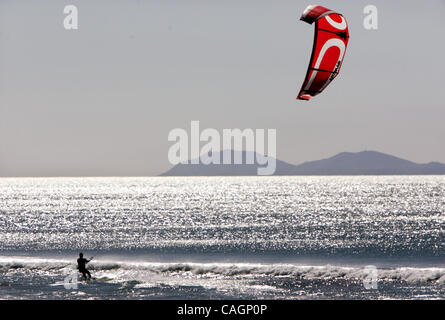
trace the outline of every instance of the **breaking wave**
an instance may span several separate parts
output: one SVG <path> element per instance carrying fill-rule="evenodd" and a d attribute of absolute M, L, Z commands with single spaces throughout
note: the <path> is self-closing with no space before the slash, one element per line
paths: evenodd
<path fill-rule="evenodd" d="M 311 280 L 316 279 L 336 279 L 359 280 L 364 279 L 369 275 L 369 271 L 363 267 L 338 266 L 334 265 L 313 266 L 309 265 L 281 264 L 241 263 L 200 263 L 188 262 L 184 263 L 146 262 L 130 262 L 98 260 L 90 262 L 89 269 L 98 272 L 103 276 L 109 274 L 112 278 L 116 278 L 116 271 L 120 276 L 136 273 L 173 275 L 183 275 L 204 277 L 220 276 L 233 278 L 252 277 L 286 277 Z M 71 260 L 34 258 L 30 257 L 0 257 L 0 272 L 12 272 L 17 270 L 26 271 L 64 273 L 76 268 Z M 429 282 L 445 284 L 445 268 L 437 267 L 422 268 L 418 267 L 399 267 L 395 268 L 377 268 L 379 280 L 415 282 Z"/>

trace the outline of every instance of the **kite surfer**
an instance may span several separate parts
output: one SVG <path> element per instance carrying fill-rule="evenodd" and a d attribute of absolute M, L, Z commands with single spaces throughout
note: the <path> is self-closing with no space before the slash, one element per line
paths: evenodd
<path fill-rule="evenodd" d="M 91 279 L 91 275 L 89 271 L 86 268 L 86 264 L 90 262 L 92 259 L 91 257 L 90 260 L 83 258 L 83 253 L 79 253 L 79 258 L 77 259 L 78 267 L 79 272 L 82 273 L 83 276 L 85 280 L 87 280 L 87 276 L 88 274 L 88 279 Z"/>

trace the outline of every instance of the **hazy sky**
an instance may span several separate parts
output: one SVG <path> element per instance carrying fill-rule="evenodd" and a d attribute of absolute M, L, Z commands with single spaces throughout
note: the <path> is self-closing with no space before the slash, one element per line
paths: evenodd
<path fill-rule="evenodd" d="M 133 175 L 156 175 L 171 167 L 166 154 L 172 143 L 166 139 L 173 128 L 189 129 L 191 120 L 199 120 L 202 128 L 269 128 L 277 130 L 277 158 L 292 163 L 328 157 L 342 151 L 378 150 L 418 162 L 445 161 L 445 116 L 444 61 L 445 1 L 321 1 L 317 3 L 344 14 L 349 24 L 351 37 L 341 73 L 324 92 L 309 102 L 294 100 L 304 78 L 312 47 L 314 27 L 298 20 L 308 1 L 253 1 L 119 0 L 97 1 L 1 0 L 0 8 L 0 176 Z M 78 5 L 79 13 L 79 30 L 70 32 L 63 28 L 63 7 L 68 4 Z M 363 7 L 368 4 L 375 4 L 379 11 L 379 30 L 369 31 L 363 28 Z"/>

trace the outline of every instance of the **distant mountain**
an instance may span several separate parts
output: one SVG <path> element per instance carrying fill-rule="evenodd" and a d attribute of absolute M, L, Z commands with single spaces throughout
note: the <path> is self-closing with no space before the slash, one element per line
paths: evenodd
<path fill-rule="evenodd" d="M 163 176 L 256 176 L 258 167 L 266 167 L 256 164 L 222 164 L 223 160 L 223 152 L 218 152 L 216 156 L 219 157 L 221 164 L 208 164 L 210 165 L 198 164 L 187 164 L 178 164 L 168 171 L 160 175 Z M 276 159 L 276 170 L 274 175 L 285 175 L 296 167 L 293 165 Z M 257 159 L 257 155 L 255 152 L 237 151 L 231 151 L 232 159 L 233 161 L 235 154 L 241 155 L 244 163 L 246 162 L 247 155 L 253 155 L 254 159 Z"/>
<path fill-rule="evenodd" d="M 276 170 L 274 175 L 420 175 L 445 174 L 445 164 L 434 162 L 423 164 L 416 163 L 390 155 L 374 151 L 364 151 L 356 153 L 344 152 L 340 153 L 332 157 L 325 159 L 307 162 L 297 165 L 290 164 L 280 160 L 276 160 Z M 160 175 L 165 176 L 244 176 L 257 175 L 257 167 L 265 167 L 254 164 L 236 164 L 230 165 L 218 164 L 220 165 L 212 164 L 207 165 L 201 164 L 178 164 L 171 169 Z M 248 152 L 242 151 L 232 151 L 232 160 L 234 153 L 242 153 L 244 163 Z M 222 151 L 218 155 L 222 160 Z"/>
<path fill-rule="evenodd" d="M 431 162 L 426 164 L 419 164 L 390 155 L 374 151 L 363 151 L 358 153 L 342 152 L 330 158 L 321 160 L 306 162 L 296 166 L 292 171 L 292 175 L 375 175 L 420 174 L 445 174 L 445 164 Z"/>

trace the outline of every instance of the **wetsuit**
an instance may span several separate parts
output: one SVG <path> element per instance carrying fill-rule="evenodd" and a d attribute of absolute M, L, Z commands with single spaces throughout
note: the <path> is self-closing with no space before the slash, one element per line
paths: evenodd
<path fill-rule="evenodd" d="M 78 258 L 77 261 L 78 265 L 78 269 L 80 273 L 82 273 L 84 278 L 87 279 L 87 274 L 89 279 L 90 277 L 91 279 L 91 275 L 90 273 L 86 268 L 86 263 L 87 263 L 90 261 L 84 258 Z"/>

